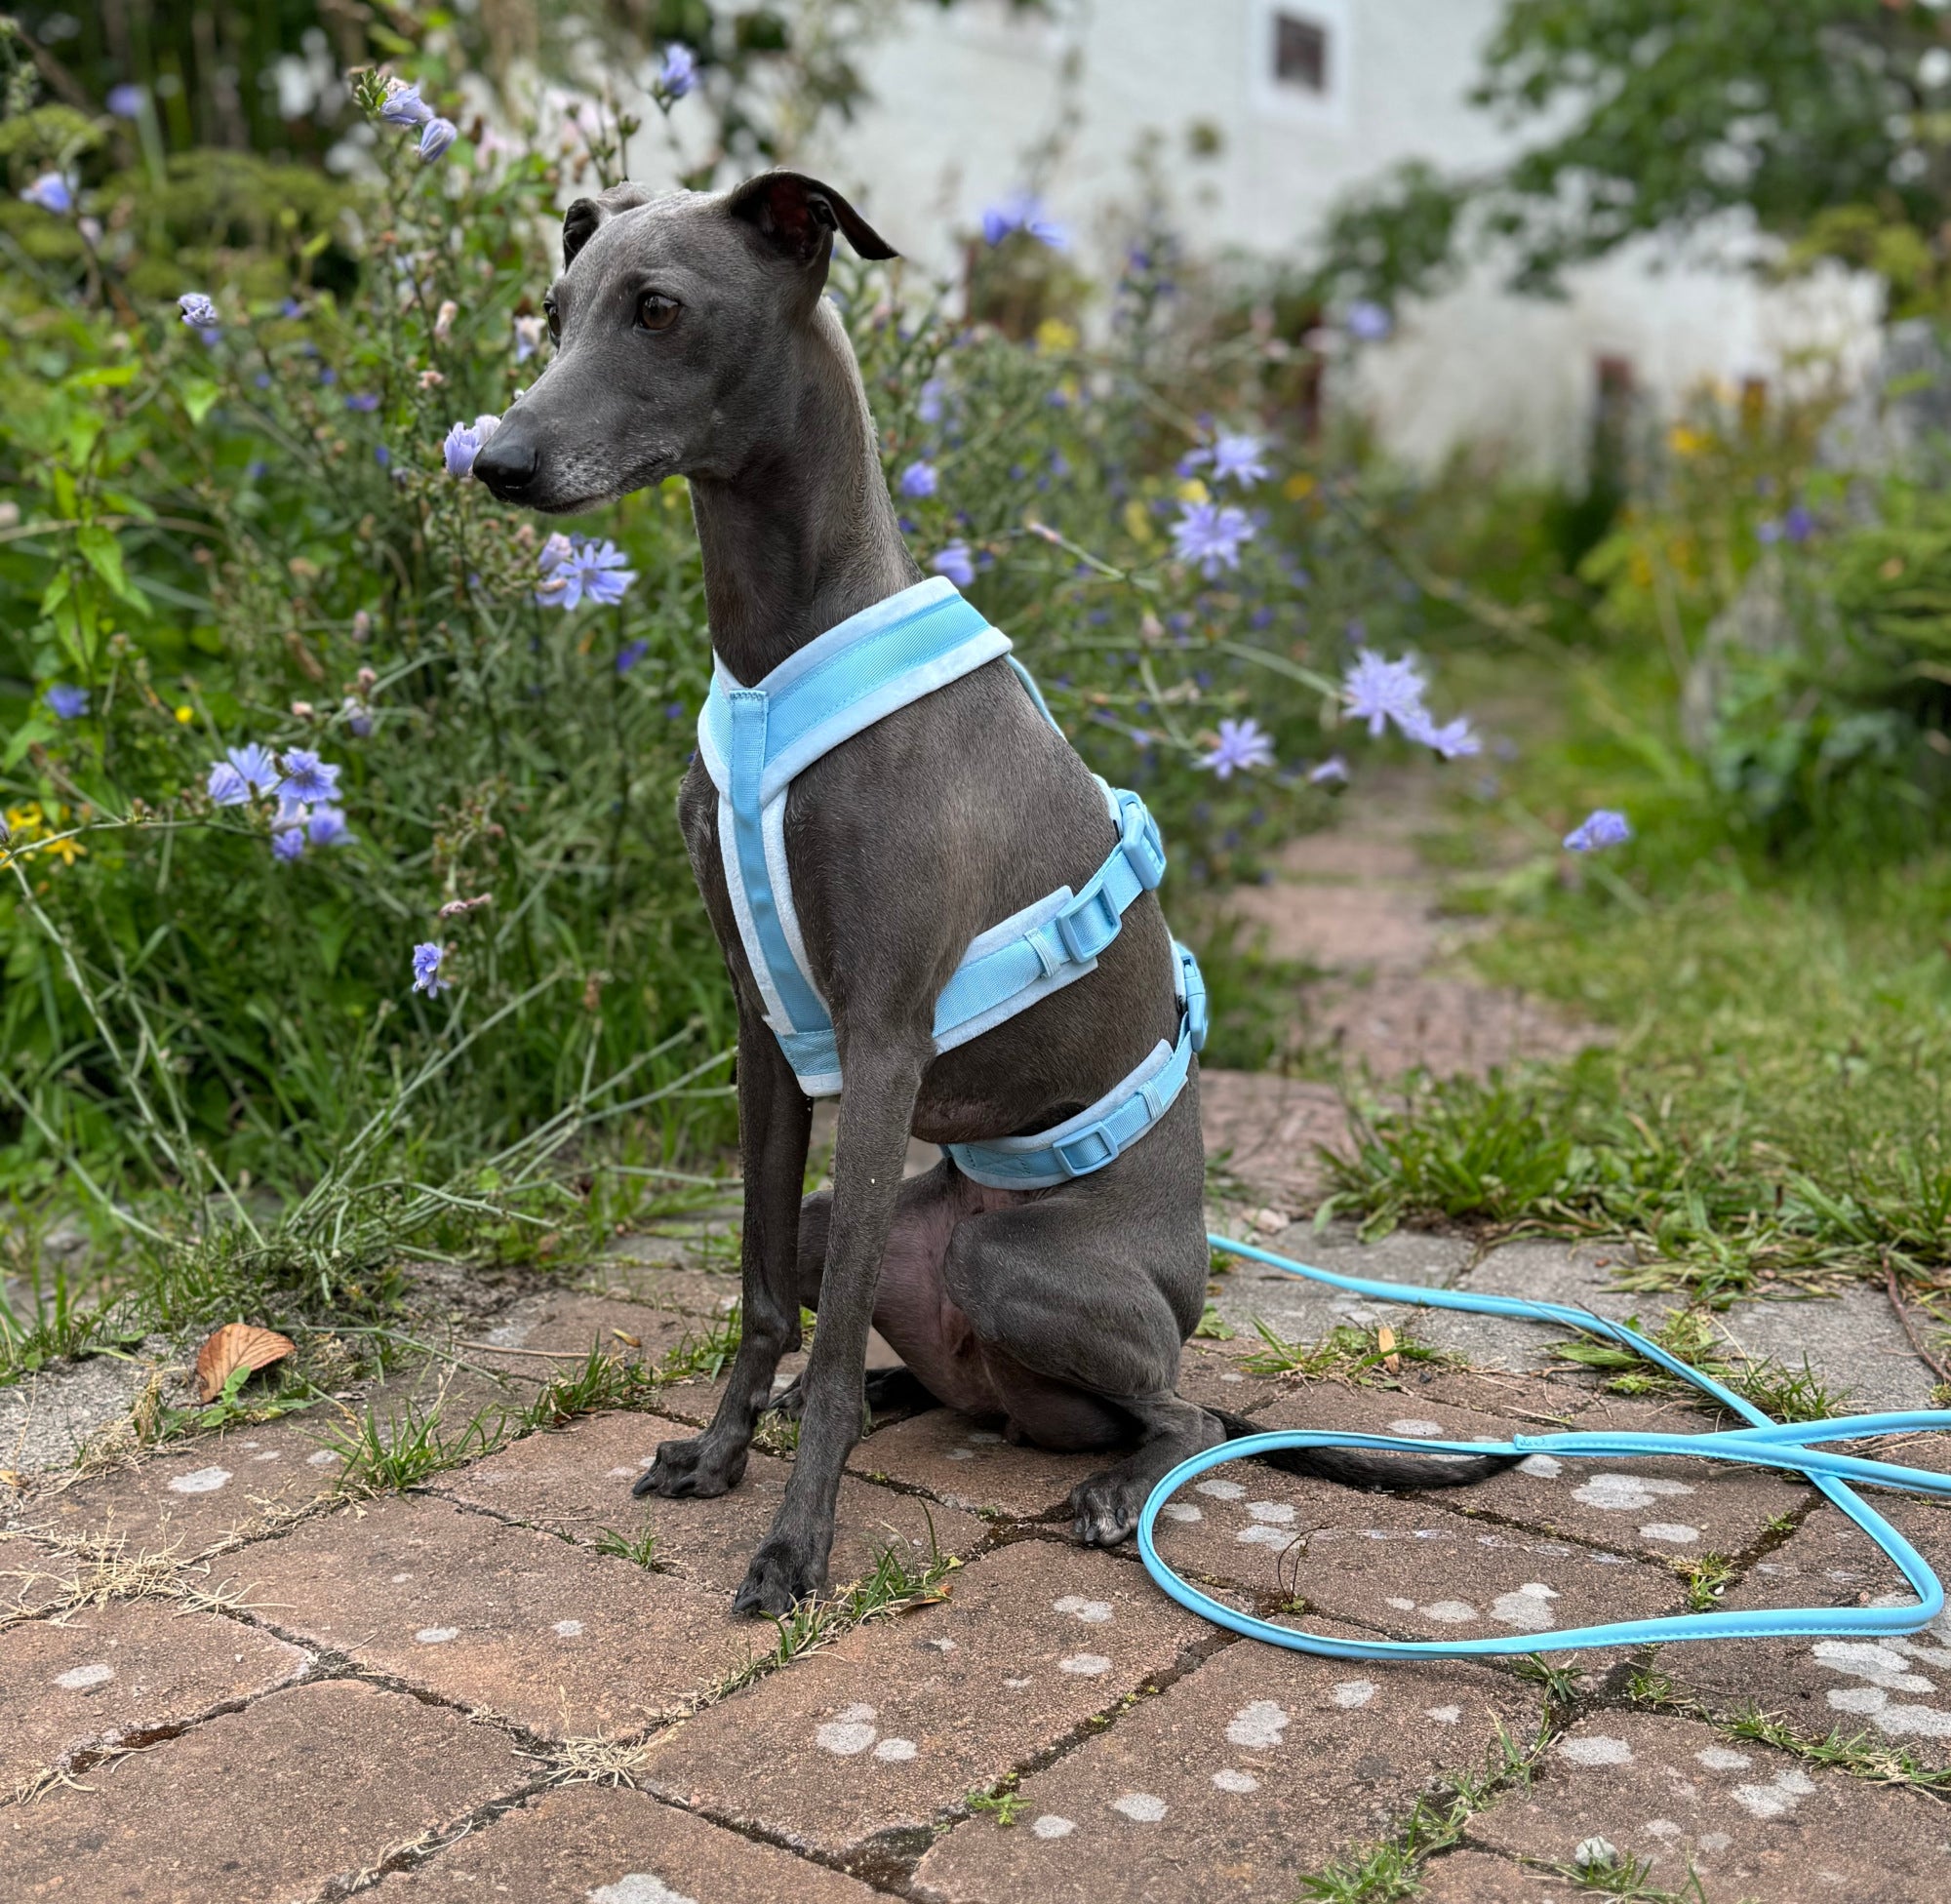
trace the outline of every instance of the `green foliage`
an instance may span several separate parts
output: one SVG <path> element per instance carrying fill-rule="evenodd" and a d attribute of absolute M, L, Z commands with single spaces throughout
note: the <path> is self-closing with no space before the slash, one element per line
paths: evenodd
<path fill-rule="evenodd" d="M 1914 253 L 1921 243 L 1941 262 L 1945 185 L 1951 175 L 1945 98 L 1920 75 L 1919 60 L 1946 38 L 1940 12 L 1869 0 L 1719 0 L 1704 8 L 1684 0 L 1511 0 L 1486 48 L 1473 100 L 1507 126 L 1533 133 L 1508 164 L 1446 178 L 1420 162 L 1406 166 L 1342 209 L 1330 224 L 1323 275 L 1344 291 L 1390 300 L 1437 288 L 1466 258 L 1495 247 L 1517 288 L 1553 293 L 1566 268 L 1649 234 L 1690 230 L 1737 207 L 1749 211 L 1767 232 L 1860 244 L 1861 228 L 1838 229 L 1834 208 L 1860 207 L 1881 225 L 1907 227 L 1909 242 L 1872 247 L 1862 261 L 1891 264 L 1904 286 L 1926 277 Z"/>

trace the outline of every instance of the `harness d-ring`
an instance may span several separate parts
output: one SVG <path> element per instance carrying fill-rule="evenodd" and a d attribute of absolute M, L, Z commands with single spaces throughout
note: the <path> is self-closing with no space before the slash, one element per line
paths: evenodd
<path fill-rule="evenodd" d="M 1951 1477 L 1878 1460 L 1827 1452 L 1812 1444 L 1925 1430 L 1951 1431 L 1951 1411 L 1922 1410 L 1852 1416 L 1803 1424 L 1777 1424 L 1737 1394 L 1625 1326 L 1566 1305 L 1385 1283 L 1327 1272 L 1223 1237 L 1209 1236 L 1209 1246 L 1347 1292 L 1381 1301 L 1558 1324 L 1624 1345 L 1753 1424 L 1750 1428 L 1691 1435 L 1578 1433 L 1514 1437 L 1509 1443 L 1459 1442 L 1323 1431 L 1276 1431 L 1231 1441 L 1187 1459 L 1163 1478 L 1145 1502 L 1136 1531 L 1140 1554 L 1155 1582 L 1174 1600 L 1213 1623 L 1288 1649 L 1351 1659 L 1495 1656 L 1672 1642 L 1787 1636 L 1887 1636 L 1921 1632 L 1943 1613 L 1946 1594 L 1930 1565 L 1893 1527 L 1851 1490 L 1851 1482 L 1951 1498 Z M 1161 1509 L 1180 1488 L 1221 1464 L 1277 1450 L 1309 1448 L 1353 1448 L 1413 1453 L 1549 1455 L 1570 1460 L 1680 1454 L 1800 1473 L 1877 1544 L 1919 1597 L 1915 1606 L 1766 1609 L 1667 1616 L 1466 1641 L 1393 1642 L 1334 1639 L 1276 1624 L 1228 1606 L 1184 1580 L 1158 1553 L 1153 1531 Z"/>

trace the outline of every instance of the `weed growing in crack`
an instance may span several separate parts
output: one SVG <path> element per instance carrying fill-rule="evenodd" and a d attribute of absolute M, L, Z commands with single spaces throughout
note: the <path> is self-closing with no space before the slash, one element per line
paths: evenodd
<path fill-rule="evenodd" d="M 1804 1357 L 1800 1370 L 1792 1370 L 1772 1358 L 1754 1364 L 1730 1358 L 1726 1339 L 1717 1332 L 1710 1317 L 1699 1309 L 1674 1309 L 1655 1330 L 1646 1330 L 1637 1316 L 1626 1318 L 1626 1325 L 1742 1397 L 1779 1422 L 1821 1420 L 1842 1411 L 1844 1399 L 1825 1384 Z M 1604 1374 L 1607 1391 L 1623 1396 L 1671 1395 L 1697 1396 L 1692 1386 L 1619 1343 L 1594 1337 L 1580 1337 L 1553 1344 L 1550 1352 L 1558 1359 Z"/>
<path fill-rule="evenodd" d="M 655 1528 L 647 1526 L 634 1537 L 609 1527 L 599 1529 L 593 1547 L 597 1554 L 624 1559 L 647 1570 L 654 1570 L 657 1566 L 657 1535 Z"/>
<path fill-rule="evenodd" d="M 1416 1894 L 1421 1888 L 1420 1872 L 1427 1858 L 1457 1844 L 1472 1814 L 1508 1791 L 1528 1789 L 1536 1765 L 1553 1732 L 1548 1720 L 1530 1746 L 1520 1748 L 1499 1723 L 1481 1774 L 1451 1776 L 1441 1787 L 1419 1799 L 1396 1834 L 1350 1853 L 1301 1882 L 1299 1897 L 1321 1904 L 1385 1904 Z"/>
<path fill-rule="evenodd" d="M 433 1474 L 458 1467 L 496 1450 L 511 1438 L 512 1419 L 506 1410 L 481 1408 L 452 1437 L 443 1433 L 439 1402 L 424 1411 L 413 1403 L 381 1423 L 370 1408 L 345 1431 L 324 1444 L 341 1457 L 340 1488 L 376 1492 L 409 1488 Z"/>
<path fill-rule="evenodd" d="M 1390 1330 L 1391 1340 L 1384 1344 L 1376 1331 L 1340 1324 L 1312 1345 L 1286 1340 L 1256 1317 L 1253 1326 L 1263 1346 L 1242 1359 L 1241 1368 L 1254 1373 L 1291 1376 L 1298 1380 L 1337 1379 L 1360 1385 L 1386 1383 L 1402 1361 L 1439 1367 L 1462 1367 L 1463 1357 L 1417 1342 L 1399 1330 Z"/>
<path fill-rule="evenodd" d="M 1541 1654 L 1532 1654 L 1517 1660 L 1515 1670 L 1518 1677 L 1542 1687 L 1548 1706 L 1555 1716 L 1575 1703 L 1582 1691 L 1581 1683 L 1587 1675 L 1582 1667 L 1554 1665 Z"/>
<path fill-rule="evenodd" d="M 737 1353 L 742 1334 L 741 1306 L 736 1300 L 723 1317 L 699 1330 L 690 1331 L 666 1355 L 657 1374 L 660 1381 L 716 1380 Z"/>
<path fill-rule="evenodd" d="M 1869 1733 L 1845 1735 L 1839 1728 L 1822 1737 L 1798 1733 L 1784 1721 L 1751 1706 L 1721 1728 L 1732 1738 L 1766 1744 L 1791 1753 L 1810 1765 L 1838 1769 L 1870 1782 L 1905 1785 L 1935 1792 L 1951 1792 L 1951 1769 L 1935 1769 L 1923 1763 L 1907 1748 L 1891 1748 L 1870 1742 Z"/>
<path fill-rule="evenodd" d="M 1624 1686 L 1624 1695 L 1630 1702 L 1656 1710 L 1681 1706 L 1674 1681 L 1657 1666 L 1658 1647 L 1652 1655 L 1629 1671 Z"/>
<path fill-rule="evenodd" d="M 1668 1563 L 1671 1568 L 1686 1584 L 1689 1610 L 1698 1612 L 1711 1611 L 1738 1573 L 1735 1564 L 1727 1557 L 1712 1552 L 1696 1557 L 1672 1557 Z"/>
<path fill-rule="evenodd" d="M 797 1418 L 776 1409 L 770 1409 L 759 1418 L 752 1440 L 752 1447 L 782 1458 L 795 1453 L 798 1448 L 801 1424 Z M 871 1424 L 870 1418 L 863 1426 L 863 1434 Z"/>
<path fill-rule="evenodd" d="M 1558 1865 L 1550 1868 L 1589 1893 L 1635 1900 L 1637 1904 L 1710 1904 L 1697 1874 L 1690 1867 L 1686 1884 L 1677 1890 L 1651 1883 L 1652 1860 L 1614 1854 L 1610 1857 L 1594 1856 L 1582 1864 Z"/>
<path fill-rule="evenodd" d="M 999 1828 L 1011 1828 L 1016 1824 L 1027 1803 L 1017 1790 L 1018 1774 L 1013 1772 L 1003 1776 L 991 1786 L 971 1791 L 965 1797 L 965 1803 L 972 1813 L 986 1813 L 992 1815 Z"/>

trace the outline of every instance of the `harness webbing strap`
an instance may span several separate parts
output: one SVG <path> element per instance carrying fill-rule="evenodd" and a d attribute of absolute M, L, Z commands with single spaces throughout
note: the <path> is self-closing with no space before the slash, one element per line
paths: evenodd
<path fill-rule="evenodd" d="M 1931 1626 L 1945 1610 L 1945 1592 L 1930 1566 L 1908 1541 L 1846 1484 L 1851 1482 L 1951 1498 L 1951 1477 L 1884 1461 L 1824 1452 L 1811 1444 L 1922 1430 L 1951 1431 L 1951 1411 L 1917 1411 L 1851 1416 L 1807 1424 L 1778 1424 L 1732 1390 L 1625 1326 L 1568 1305 L 1385 1283 L 1327 1272 L 1217 1235 L 1208 1238 L 1211 1247 L 1373 1300 L 1559 1324 L 1625 1345 L 1754 1425 L 1746 1429 L 1679 1436 L 1620 1433 L 1518 1434 L 1507 1444 L 1413 1439 L 1340 1432 L 1280 1431 L 1230 1441 L 1180 1463 L 1156 1486 L 1140 1514 L 1136 1537 L 1144 1564 L 1158 1585 L 1176 1602 L 1210 1621 L 1284 1648 L 1351 1659 L 1492 1656 L 1712 1639 L 1910 1634 Z M 1724 1460 L 1801 1474 L 1880 1546 L 1918 1597 L 1917 1605 L 1714 1611 L 1462 1641 L 1399 1642 L 1343 1640 L 1296 1630 L 1242 1612 L 1186 1582 L 1157 1552 L 1155 1527 L 1160 1511 L 1179 1488 L 1223 1463 L 1285 1449 L 1331 1447 L 1420 1453 L 1545 1455 L 1579 1460 L 1671 1454 Z"/>

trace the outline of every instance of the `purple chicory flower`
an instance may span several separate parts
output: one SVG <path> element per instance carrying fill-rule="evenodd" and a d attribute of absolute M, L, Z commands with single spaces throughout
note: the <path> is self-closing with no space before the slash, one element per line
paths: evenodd
<path fill-rule="evenodd" d="M 919 498 L 936 495 L 939 486 L 938 472 L 931 462 L 919 458 L 910 462 L 901 472 L 897 484 L 898 491 L 904 497 Z"/>
<path fill-rule="evenodd" d="M 1364 647 L 1343 677 L 1342 692 L 1349 715 L 1368 721 L 1370 735 L 1380 736 L 1390 719 L 1412 737 L 1432 726 L 1422 700 L 1425 683 L 1414 661 L 1407 655 L 1392 662 Z"/>
<path fill-rule="evenodd" d="M 236 768 L 227 762 L 214 764 L 209 770 L 207 790 L 212 803 L 222 808 L 246 804 L 250 797 L 250 787 Z"/>
<path fill-rule="evenodd" d="M 628 674 L 649 653 L 650 645 L 648 639 L 638 638 L 626 644 L 617 654 L 615 664 L 617 673 L 620 675 Z"/>
<path fill-rule="evenodd" d="M 1419 711 L 1419 718 L 1404 722 L 1403 730 L 1407 737 L 1417 744 L 1429 747 L 1445 760 L 1475 756 L 1482 751 L 1481 739 L 1471 732 L 1467 717 L 1460 717 L 1439 728 L 1427 714 Z"/>
<path fill-rule="evenodd" d="M 456 478 L 466 477 L 471 471 L 474 461 L 482 447 L 483 440 L 477 430 L 466 423 L 457 420 L 443 440 L 442 447 L 443 459 L 447 473 Z"/>
<path fill-rule="evenodd" d="M 90 711 L 90 693 L 87 689 L 63 684 L 57 684 L 49 687 L 46 693 L 47 702 L 59 718 L 65 720 L 78 719 Z"/>
<path fill-rule="evenodd" d="M 329 805 L 320 805 L 312 809 L 305 822 L 305 835 L 311 845 L 319 847 L 340 846 L 352 843 L 354 836 L 350 833 L 342 809 Z"/>
<path fill-rule="evenodd" d="M 600 541 L 592 537 L 551 536 L 539 555 L 539 565 L 546 580 L 537 594 L 537 604 L 574 610 L 585 597 L 603 607 L 617 605 L 636 576 L 625 554 L 608 539 Z"/>
<path fill-rule="evenodd" d="M 930 565 L 933 572 L 946 577 L 960 589 L 971 585 L 975 578 L 975 568 L 970 549 L 966 542 L 959 540 L 946 545 L 935 555 Z"/>
<path fill-rule="evenodd" d="M 1593 811 L 1580 824 L 1565 837 L 1563 846 L 1570 851 L 1583 853 L 1625 843 L 1632 838 L 1632 829 L 1623 813 L 1613 810 L 1597 809 Z"/>
<path fill-rule="evenodd" d="M 1232 480 L 1244 487 L 1266 479 L 1271 471 L 1262 459 L 1267 446 L 1262 440 L 1250 434 L 1220 433 L 1211 454 L 1214 481 Z"/>
<path fill-rule="evenodd" d="M 656 82 L 657 90 L 672 100 L 683 99 L 695 88 L 697 81 L 697 58 L 687 46 L 674 43 L 665 48 Z"/>
<path fill-rule="evenodd" d="M 1784 514 L 1781 524 L 1782 535 L 1791 543 L 1800 544 L 1808 541 L 1814 533 L 1815 525 L 1812 513 L 1803 504 L 1797 501 Z"/>
<path fill-rule="evenodd" d="M 422 129 L 418 142 L 418 152 L 422 162 L 430 163 L 440 160 L 458 137 L 457 125 L 444 118 L 436 117 L 429 120 Z"/>
<path fill-rule="evenodd" d="M 182 324 L 203 332 L 218 327 L 220 321 L 219 313 L 211 298 L 203 293 L 184 293 L 178 299 Z"/>
<path fill-rule="evenodd" d="M 536 354 L 546 333 L 546 319 L 540 315 L 516 316 L 513 320 L 515 362 L 518 366 L 526 362 Z"/>
<path fill-rule="evenodd" d="M 932 377 L 925 380 L 918 393 L 916 411 L 919 420 L 931 424 L 939 423 L 943 416 L 946 388 L 944 381 L 941 377 Z"/>
<path fill-rule="evenodd" d="M 378 118 L 384 123 L 409 130 L 428 124 L 434 117 L 432 110 L 420 98 L 418 81 L 409 84 L 397 78 L 389 80 L 387 95 L 379 109 Z"/>
<path fill-rule="evenodd" d="M 429 997 L 437 997 L 447 984 L 440 974 L 445 952 L 440 944 L 433 942 L 421 942 L 414 947 L 412 958 L 414 976 L 413 991 L 425 991 Z"/>
<path fill-rule="evenodd" d="M 1394 323 L 1393 315 L 1386 306 L 1370 299 L 1357 299 L 1349 305 L 1345 315 L 1345 327 L 1350 337 L 1361 342 L 1376 342 L 1384 340 L 1392 334 Z"/>
<path fill-rule="evenodd" d="M 544 575 L 554 575 L 574 553 L 574 542 L 566 532 L 553 532 L 545 540 L 538 554 L 538 567 Z"/>
<path fill-rule="evenodd" d="M 285 776 L 276 790 L 281 801 L 306 803 L 331 803 L 338 798 L 337 780 L 342 770 L 338 765 L 322 763 L 315 751 L 304 749 L 289 749 L 281 756 Z"/>
<path fill-rule="evenodd" d="M 1755 533 L 1757 541 L 1765 545 L 1772 545 L 1782 538 L 1782 525 L 1779 520 L 1772 518 L 1766 518 L 1756 524 Z"/>
<path fill-rule="evenodd" d="M 143 89 L 139 85 L 124 83 L 111 88 L 104 99 L 107 109 L 112 115 L 126 119 L 135 119 L 140 114 L 145 96 Z"/>
<path fill-rule="evenodd" d="M 242 748 L 233 747 L 226 750 L 227 763 L 253 792 L 261 796 L 271 794 L 282 777 L 274 754 L 254 741 Z"/>
<path fill-rule="evenodd" d="M 981 225 L 985 242 L 992 246 L 998 245 L 1015 232 L 1019 231 L 1054 250 L 1067 249 L 1069 238 L 1066 228 L 1050 218 L 1040 199 L 1026 191 L 1017 191 L 1000 203 L 984 210 L 981 216 Z"/>
<path fill-rule="evenodd" d="M 1229 779 L 1235 771 L 1272 765 L 1274 761 L 1271 739 L 1252 717 L 1239 720 L 1221 719 L 1215 746 L 1201 759 L 1200 765 L 1213 771 L 1219 779 Z"/>
<path fill-rule="evenodd" d="M 303 853 L 305 847 L 304 833 L 301 826 L 292 825 L 273 832 L 271 840 L 271 853 L 277 860 L 288 863 L 297 859 Z"/>
<path fill-rule="evenodd" d="M 1309 784 L 1319 786 L 1334 784 L 1344 784 L 1350 779 L 1345 760 L 1338 752 L 1308 772 L 1305 777 Z"/>
<path fill-rule="evenodd" d="M 1172 528 L 1175 553 L 1181 560 L 1198 563 L 1205 577 L 1214 579 L 1221 570 L 1239 567 L 1241 545 L 1256 533 L 1244 509 L 1208 502 L 1183 503 L 1179 520 Z"/>
<path fill-rule="evenodd" d="M 67 179 L 60 173 L 49 172 L 39 176 L 19 194 L 22 200 L 52 214 L 65 216 L 75 208 L 73 190 Z"/>
<path fill-rule="evenodd" d="M 378 393 L 362 392 L 347 395 L 344 401 L 347 409 L 356 413 L 369 414 L 377 411 L 379 407 L 381 400 Z"/>

